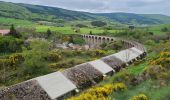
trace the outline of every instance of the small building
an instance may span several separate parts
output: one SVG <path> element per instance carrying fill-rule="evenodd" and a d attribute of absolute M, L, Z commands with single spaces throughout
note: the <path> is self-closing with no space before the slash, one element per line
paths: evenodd
<path fill-rule="evenodd" d="M 131 51 L 139 55 L 137 58 L 138 59 L 142 58 L 143 56 L 143 54 L 144 52 L 134 47 L 129 49 L 131 50 Z"/>
<path fill-rule="evenodd" d="M 49 99 L 56 100 L 63 100 L 68 97 L 74 95 L 76 91 L 74 90 L 76 90 L 76 86 L 68 79 L 60 72 L 56 72 L 43 76 L 35 78 L 35 80 L 37 80 L 39 84 L 49 96 L 51 98 Z"/>
<path fill-rule="evenodd" d="M 91 64 L 87 63 L 83 63 L 83 64 L 78 65 L 73 68 L 80 70 L 84 73 L 86 73 L 86 76 L 90 78 L 90 79 L 94 85 L 97 83 L 98 83 L 103 80 L 103 73 L 101 73 L 98 69 L 94 68 Z"/>
<path fill-rule="evenodd" d="M 81 70 L 77 68 L 74 67 L 72 68 L 67 69 L 62 72 L 68 79 L 72 81 L 72 83 L 73 83 L 77 86 L 79 90 L 82 90 L 89 87 L 93 85 L 93 83 L 90 77 L 88 77 L 86 73 L 85 73 Z"/>
<path fill-rule="evenodd" d="M 123 50 L 113 55 L 114 56 L 124 62 L 128 64 L 134 62 L 132 61 L 136 60 L 136 58 L 140 55 L 136 53 L 134 53 L 131 49 L 130 51 L 131 48 L 125 50 Z"/>
<path fill-rule="evenodd" d="M 94 60 L 96 61 L 87 62 L 90 64 L 95 68 L 100 71 L 103 75 L 113 75 L 114 71 L 115 70 L 111 68 L 113 67 L 111 67 L 107 64 L 101 60 Z"/>
<path fill-rule="evenodd" d="M 5 36 L 5 35 L 9 34 L 10 30 L 0 30 L 0 34 L 1 36 Z"/>
<path fill-rule="evenodd" d="M 103 61 L 115 70 L 115 72 L 121 71 L 119 70 L 122 69 L 124 66 L 125 68 L 125 62 L 124 62 L 121 60 L 117 58 L 113 55 L 111 55 L 101 58 L 102 62 Z"/>

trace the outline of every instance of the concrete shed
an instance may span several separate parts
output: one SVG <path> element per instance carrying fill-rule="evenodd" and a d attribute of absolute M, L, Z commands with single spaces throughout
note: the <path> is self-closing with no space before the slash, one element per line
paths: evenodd
<path fill-rule="evenodd" d="M 123 50 L 115 54 L 112 55 L 126 63 L 128 63 L 132 61 L 138 57 L 140 55 L 136 53 L 129 49 L 132 49 L 131 48 L 124 50 Z"/>
<path fill-rule="evenodd" d="M 135 53 L 139 54 L 140 55 L 144 53 L 144 52 L 140 50 L 135 47 L 129 49 Z"/>
<path fill-rule="evenodd" d="M 135 47 L 132 48 L 130 48 L 131 51 L 139 55 L 139 58 L 143 56 L 144 53 L 145 52 L 138 49 Z"/>
<path fill-rule="evenodd" d="M 76 88 L 76 86 L 68 79 L 60 72 L 56 72 L 54 73 L 53 73 L 43 76 L 35 78 L 35 80 L 37 80 L 39 84 L 46 92 L 52 100 L 61 100 L 70 95 L 71 97 L 72 92 L 76 92 L 74 91 Z"/>
<path fill-rule="evenodd" d="M 126 66 L 125 62 L 124 62 L 112 55 L 108 55 L 110 56 L 103 57 L 101 60 L 103 61 L 115 70 L 115 72 L 121 71 L 120 70 L 120 69 Z"/>
<path fill-rule="evenodd" d="M 103 75 L 112 75 L 114 71 L 114 69 L 107 64 L 101 60 L 94 60 L 96 61 L 87 62 L 90 64 L 95 68 L 100 71 Z"/>
<path fill-rule="evenodd" d="M 78 65 L 72 68 L 79 70 L 81 70 L 84 74 L 85 72 L 86 76 L 88 76 L 91 80 L 94 85 L 99 82 L 103 80 L 103 73 L 102 73 L 91 65 L 92 64 L 87 63 L 83 63 L 83 64 Z"/>

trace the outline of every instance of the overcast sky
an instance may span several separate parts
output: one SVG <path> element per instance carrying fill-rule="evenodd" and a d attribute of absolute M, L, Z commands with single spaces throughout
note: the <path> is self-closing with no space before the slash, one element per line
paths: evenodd
<path fill-rule="evenodd" d="M 170 15 L 170 0 L 0 0 L 0 1 L 4 1 L 20 3 L 27 3 L 32 4 L 43 5 L 57 7 L 73 10 L 79 11 L 94 12 L 100 13 L 107 12 L 128 12 L 133 13 L 148 14 L 146 13 L 153 14 L 161 14 Z"/>

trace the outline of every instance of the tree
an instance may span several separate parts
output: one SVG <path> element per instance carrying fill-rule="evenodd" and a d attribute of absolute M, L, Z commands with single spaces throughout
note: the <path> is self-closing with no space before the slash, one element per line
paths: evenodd
<path fill-rule="evenodd" d="M 89 35 L 93 35 L 92 30 L 91 32 L 90 30 Z"/>
<path fill-rule="evenodd" d="M 135 26 L 129 26 L 130 31 L 131 30 L 135 29 Z"/>
<path fill-rule="evenodd" d="M 24 68 L 22 70 L 24 71 L 21 71 L 25 74 L 24 75 L 32 76 L 33 75 L 39 75 L 46 74 L 50 71 L 49 70 L 47 66 L 47 63 L 45 59 L 48 55 L 49 49 L 49 45 L 47 41 L 42 40 L 40 41 L 36 40 L 32 42 L 30 46 L 31 50 L 26 50 L 23 52 L 24 58 L 25 59 L 23 64 Z"/>
<path fill-rule="evenodd" d="M 13 24 L 12 24 L 10 28 L 9 36 L 10 35 L 16 37 L 18 37 L 19 36 Z"/>
<path fill-rule="evenodd" d="M 106 22 L 98 21 L 95 21 L 91 22 L 92 27 L 93 26 L 102 27 L 108 24 Z"/>
<path fill-rule="evenodd" d="M 169 30 L 167 29 L 169 28 L 165 27 L 160 30 L 163 32 L 167 32 Z"/>
<path fill-rule="evenodd" d="M 170 41 L 170 32 L 169 32 L 165 34 L 167 35 L 167 36 Z"/>
<path fill-rule="evenodd" d="M 47 36 L 50 37 L 52 33 L 50 29 L 48 29 L 47 32 Z"/>
<path fill-rule="evenodd" d="M 4 37 L 0 36 L 0 53 L 16 52 L 23 50 L 22 49 L 23 43 L 24 43 L 22 39 L 15 38 L 11 36 L 6 36 Z"/>

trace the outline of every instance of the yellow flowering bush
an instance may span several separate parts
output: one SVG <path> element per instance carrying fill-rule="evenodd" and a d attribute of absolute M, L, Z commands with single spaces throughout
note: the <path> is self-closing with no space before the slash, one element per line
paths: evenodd
<path fill-rule="evenodd" d="M 140 95 L 134 96 L 130 99 L 132 100 L 149 100 L 147 96 L 144 94 L 138 94 Z"/>
<path fill-rule="evenodd" d="M 127 89 L 126 85 L 123 83 L 116 83 L 114 84 L 110 84 L 102 86 L 94 87 L 88 90 L 76 97 L 72 97 L 72 98 L 66 100 L 108 100 L 108 96 L 113 92 L 120 91 L 118 90 L 123 90 Z"/>
<path fill-rule="evenodd" d="M 49 53 L 49 57 L 48 57 L 50 61 L 57 61 L 62 58 L 62 54 L 61 56 L 60 52 L 56 51 L 51 52 Z"/>
<path fill-rule="evenodd" d="M 150 62 L 151 65 L 160 65 L 164 67 L 168 67 L 170 63 L 170 52 L 162 52 L 157 56 L 159 57 L 151 61 Z"/>
<path fill-rule="evenodd" d="M 10 56 L 9 59 L 10 65 L 16 69 L 16 66 L 20 63 L 24 61 L 24 57 L 20 54 L 14 54 Z"/>

